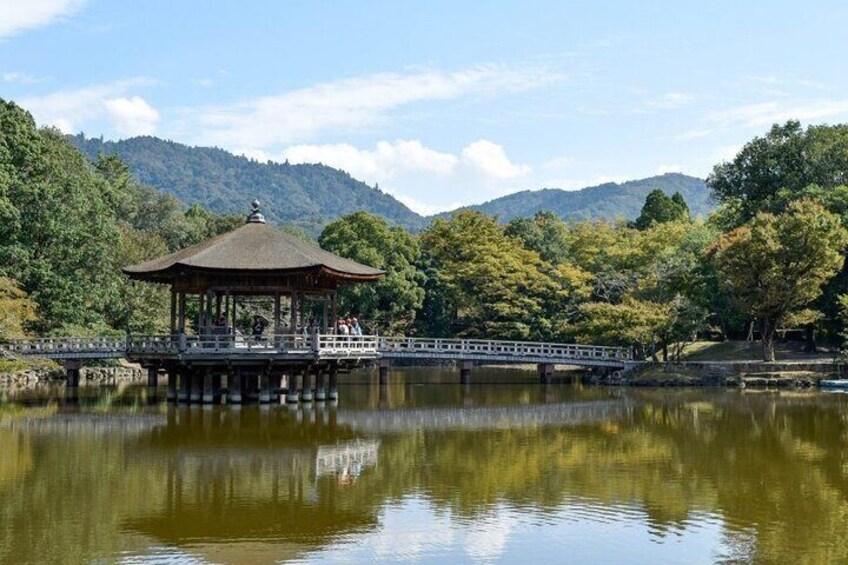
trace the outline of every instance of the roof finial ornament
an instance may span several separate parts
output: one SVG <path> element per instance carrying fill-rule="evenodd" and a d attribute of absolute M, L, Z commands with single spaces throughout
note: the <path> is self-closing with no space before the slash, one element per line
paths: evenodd
<path fill-rule="evenodd" d="M 266 223 L 264 215 L 260 213 L 260 201 L 255 199 L 252 203 L 252 213 L 248 216 L 247 223 Z"/>

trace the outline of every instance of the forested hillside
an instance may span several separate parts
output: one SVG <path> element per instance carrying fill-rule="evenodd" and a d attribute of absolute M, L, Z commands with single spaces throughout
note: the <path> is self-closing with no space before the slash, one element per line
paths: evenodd
<path fill-rule="evenodd" d="M 217 213 L 242 213 L 250 201 L 256 198 L 263 202 L 263 211 L 271 222 L 295 224 L 316 235 L 327 222 L 340 216 L 362 210 L 384 217 L 394 224 L 413 230 L 421 229 L 427 221 L 390 195 L 353 178 L 343 171 L 319 164 L 290 165 L 270 162 L 262 163 L 215 148 L 189 146 L 148 136 L 132 138 L 115 142 L 80 135 L 69 137 L 70 141 L 94 162 L 100 154 L 116 155 L 132 169 L 138 181 L 174 195 L 187 204 L 199 204 Z"/>
<path fill-rule="evenodd" d="M 468 208 L 500 217 L 503 222 L 519 217 L 533 217 L 538 211 L 551 211 L 561 218 L 577 220 L 607 218 L 605 219 L 625 218 L 633 221 L 638 215 L 647 195 L 652 191 L 658 189 L 670 195 L 678 191 L 685 199 L 694 217 L 704 217 L 716 206 L 711 201 L 708 187 L 702 179 L 675 173 L 620 183 L 607 183 L 574 191 L 553 188 L 534 191 L 522 191 Z"/>

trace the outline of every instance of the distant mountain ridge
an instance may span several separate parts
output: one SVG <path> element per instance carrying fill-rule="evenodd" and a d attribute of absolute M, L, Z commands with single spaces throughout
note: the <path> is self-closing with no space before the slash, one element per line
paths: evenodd
<path fill-rule="evenodd" d="M 606 183 L 573 191 L 551 188 L 533 191 L 521 191 L 480 204 L 461 208 L 481 211 L 507 221 L 517 217 L 533 217 L 537 211 L 548 210 L 565 219 L 577 220 L 606 218 L 611 220 L 620 217 L 632 220 L 638 216 L 648 193 L 655 189 L 661 189 L 669 196 L 679 191 L 685 199 L 693 216 L 705 216 L 716 207 L 710 198 L 710 191 L 703 179 L 678 173 L 668 173 L 663 175 L 619 183 Z M 438 215 L 444 217 L 451 213 Z"/>
<path fill-rule="evenodd" d="M 262 201 L 262 210 L 268 220 L 275 223 L 287 222 L 298 225 L 313 233 L 335 218 L 361 210 L 382 216 L 392 223 L 414 231 L 424 227 L 428 221 L 390 195 L 353 178 L 346 172 L 320 164 L 261 163 L 217 148 L 193 147 L 149 136 L 135 137 L 115 142 L 78 135 L 68 137 L 70 141 L 91 160 L 96 160 L 99 154 L 114 154 L 130 166 L 139 181 L 171 194 L 188 204 L 198 203 L 217 213 L 245 213 L 254 198 Z"/>
<path fill-rule="evenodd" d="M 113 142 L 78 134 L 67 138 L 91 160 L 96 160 L 99 154 L 115 154 L 130 166 L 139 181 L 176 196 L 188 205 L 198 203 L 218 213 L 245 213 L 251 200 L 258 198 L 263 204 L 262 211 L 271 222 L 296 224 L 316 236 L 327 222 L 362 209 L 383 217 L 392 223 L 414 231 L 422 230 L 433 219 L 417 214 L 392 196 L 353 178 L 347 172 L 320 164 L 261 163 L 217 148 L 193 147 L 149 136 L 136 137 Z M 684 196 L 694 216 L 704 216 L 713 209 L 708 188 L 702 179 L 677 173 L 663 175 L 620 183 L 608 183 L 573 191 L 554 188 L 518 192 L 483 203 L 462 208 L 482 211 L 508 221 L 516 217 L 531 217 L 539 210 L 550 210 L 565 219 L 637 218 L 648 192 L 659 187 L 670 196 L 677 190 Z M 451 211 L 433 217 L 449 217 Z"/>

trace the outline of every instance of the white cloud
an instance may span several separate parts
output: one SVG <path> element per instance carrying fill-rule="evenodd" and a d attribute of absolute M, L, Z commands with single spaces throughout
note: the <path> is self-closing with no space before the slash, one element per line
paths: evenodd
<path fill-rule="evenodd" d="M 523 165 L 515 165 L 508 158 L 502 146 L 487 140 L 479 140 L 469 145 L 462 150 L 462 160 L 472 167 L 479 170 L 487 177 L 498 179 L 511 179 L 530 172 L 530 167 Z"/>
<path fill-rule="evenodd" d="M 404 172 L 420 172 L 444 175 L 451 173 L 458 161 L 457 157 L 451 154 L 437 151 L 426 147 L 418 140 L 399 140 L 394 142 L 384 141 L 378 142 L 373 150 L 360 149 L 348 144 L 314 145 L 296 145 L 285 150 L 281 156 L 293 163 L 321 163 L 345 170 L 356 178 L 380 181 L 390 179 Z"/>
<path fill-rule="evenodd" d="M 401 107 L 426 101 L 447 100 L 474 95 L 491 95 L 527 90 L 558 80 L 562 77 L 544 68 L 528 67 L 519 69 L 489 65 L 452 72 L 429 70 L 406 73 L 382 73 L 317 84 L 305 88 L 244 101 L 225 106 L 210 106 L 187 109 L 184 116 L 186 130 L 193 133 L 196 142 L 231 147 L 265 147 L 278 143 L 297 143 L 328 131 L 338 134 L 385 121 L 391 111 Z"/>
<path fill-rule="evenodd" d="M 40 124 L 54 126 L 66 133 L 74 133 L 88 121 L 106 116 L 112 119 L 113 125 L 117 130 L 128 125 L 126 106 L 121 113 L 121 106 L 126 103 L 115 103 L 114 100 L 126 94 L 131 88 L 151 84 L 151 80 L 144 78 L 135 78 L 106 84 L 92 85 L 78 89 L 57 91 L 46 95 L 26 98 L 20 101 L 21 106 L 28 109 Z M 110 99 L 113 103 L 111 110 L 107 104 Z M 137 114 L 139 105 L 135 104 Z M 151 114 L 147 111 L 148 119 Z"/>
<path fill-rule="evenodd" d="M 86 0 L 0 0 L 0 39 L 11 37 L 24 31 L 48 25 L 74 13 L 83 6 Z"/>
<path fill-rule="evenodd" d="M 138 95 L 131 98 L 124 97 L 105 100 L 103 104 L 118 133 L 125 136 L 146 135 L 152 135 L 155 130 L 155 126 L 159 119 L 159 112 Z"/>
<path fill-rule="evenodd" d="M 14 71 L 12 72 L 6 72 L 2 74 L 3 81 L 7 83 L 26 84 L 33 84 L 45 82 L 49 79 L 26 73 Z"/>
<path fill-rule="evenodd" d="M 687 106 L 693 102 L 695 98 L 692 94 L 681 92 L 669 92 L 656 99 L 650 101 L 646 104 L 649 109 L 677 109 Z"/>

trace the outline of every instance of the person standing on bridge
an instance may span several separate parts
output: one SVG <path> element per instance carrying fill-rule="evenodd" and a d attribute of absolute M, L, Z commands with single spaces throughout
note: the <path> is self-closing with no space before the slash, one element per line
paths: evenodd
<path fill-rule="evenodd" d="M 357 318 L 352 318 L 351 323 L 351 335 L 360 336 L 362 336 L 362 329 L 358 322 Z"/>

